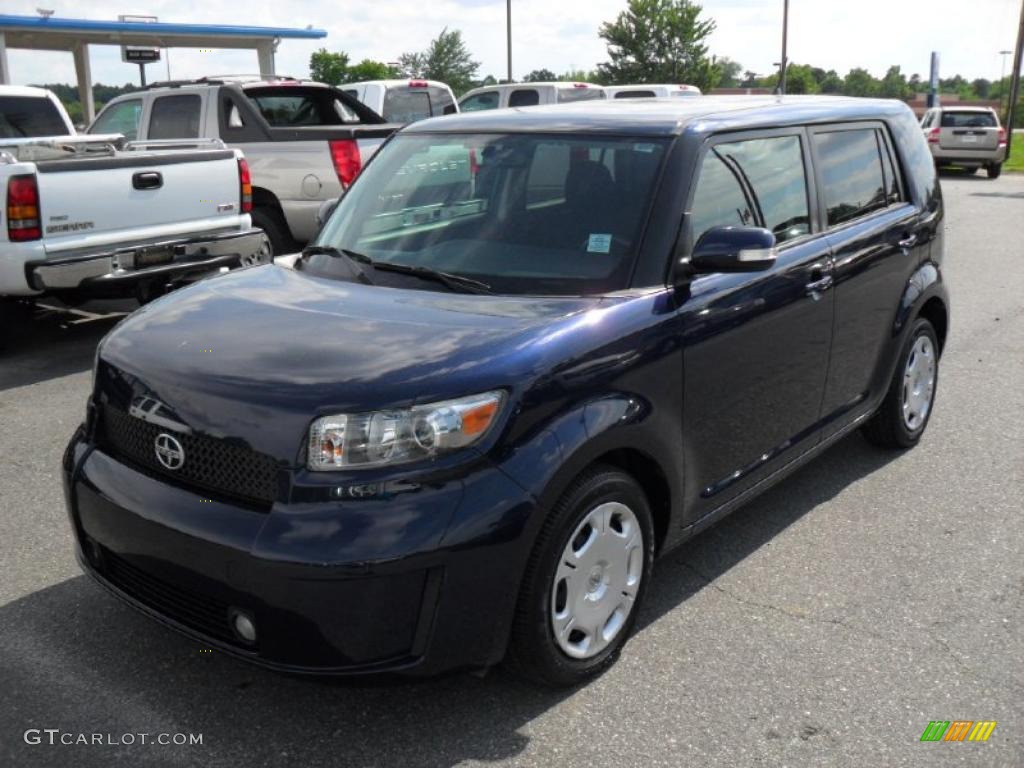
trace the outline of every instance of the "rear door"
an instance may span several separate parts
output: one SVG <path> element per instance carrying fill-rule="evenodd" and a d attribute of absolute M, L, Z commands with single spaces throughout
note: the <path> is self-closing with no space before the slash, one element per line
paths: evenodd
<path fill-rule="evenodd" d="M 968 157 L 971 151 L 985 151 L 992 152 L 998 148 L 999 134 L 998 122 L 993 112 L 985 111 L 957 110 L 945 108 L 940 111 L 939 131 L 939 145 L 942 150 L 963 150 Z"/>
<path fill-rule="evenodd" d="M 830 248 L 818 227 L 807 133 L 799 128 L 715 138 L 704 150 L 685 223 L 687 250 L 708 229 L 718 226 L 762 226 L 776 233 L 778 252 L 776 264 L 766 272 L 703 275 L 693 280 L 682 313 L 684 348 L 683 434 L 687 444 L 688 508 L 698 518 L 725 503 L 818 441 L 821 399 L 826 377 L 833 320 Z"/>
<path fill-rule="evenodd" d="M 889 132 L 881 121 L 815 127 L 811 132 L 821 201 L 820 215 L 827 229 L 827 239 L 833 249 L 836 311 L 829 371 L 823 401 L 825 435 L 829 435 L 870 407 L 871 396 L 888 384 L 886 344 L 890 341 L 901 296 L 926 247 L 918 210 L 908 200 Z"/>

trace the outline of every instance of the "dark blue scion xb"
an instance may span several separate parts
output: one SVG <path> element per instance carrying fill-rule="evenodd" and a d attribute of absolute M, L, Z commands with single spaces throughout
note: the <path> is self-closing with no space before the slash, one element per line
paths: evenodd
<path fill-rule="evenodd" d="M 633 627 L 656 559 L 857 428 L 884 448 L 915 446 L 929 421 L 948 324 L 948 300 L 942 277 L 942 202 L 933 164 L 913 114 L 899 102 L 832 98 L 705 97 L 679 101 L 596 102 L 445 117 L 410 125 L 379 151 L 292 268 L 267 265 L 212 278 L 146 305 L 118 326 L 100 345 L 87 417 L 63 458 L 66 499 L 82 565 L 101 584 L 140 610 L 204 643 L 278 670 L 316 674 L 429 673 L 507 663 L 545 685 L 572 685 L 612 664 Z"/>

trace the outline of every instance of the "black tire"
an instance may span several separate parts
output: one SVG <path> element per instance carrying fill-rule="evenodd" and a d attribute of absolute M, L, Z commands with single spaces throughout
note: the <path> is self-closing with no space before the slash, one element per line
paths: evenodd
<path fill-rule="evenodd" d="M 926 428 L 933 410 L 935 395 L 938 389 L 939 377 L 938 353 L 939 345 L 935 331 L 931 323 L 925 318 L 916 318 L 902 350 L 886 396 L 880 407 L 863 428 L 863 433 L 868 440 L 879 447 L 890 449 L 905 449 L 913 447 L 918 443 Z M 921 422 L 912 429 L 908 427 L 903 417 L 904 377 L 909 357 L 917 342 L 922 336 L 926 336 L 930 341 L 936 357 L 935 362 L 934 383 L 927 411 Z"/>
<path fill-rule="evenodd" d="M 263 230 L 270 241 L 272 252 L 271 257 L 277 256 L 294 252 L 297 247 L 291 236 L 290 231 L 282 215 L 277 209 L 263 206 L 253 208 L 251 215 L 252 225 Z"/>
<path fill-rule="evenodd" d="M 1000 163 L 993 163 L 986 167 L 987 174 L 989 179 L 994 179 L 998 178 L 1001 174 L 1002 164 Z"/>
<path fill-rule="evenodd" d="M 548 516 L 536 541 L 523 577 L 505 663 L 512 672 L 533 682 L 552 688 L 570 687 L 586 681 L 600 674 L 614 663 L 633 629 L 651 576 L 655 538 L 652 515 L 644 492 L 631 476 L 613 467 L 596 464 L 582 473 L 563 494 Z M 596 506 L 610 501 L 622 502 L 634 513 L 642 536 L 643 564 L 634 602 L 630 613 L 615 637 L 601 652 L 588 659 L 573 659 L 557 645 L 551 623 L 550 615 L 555 576 L 564 551 L 577 527 Z"/>
<path fill-rule="evenodd" d="M 977 166 L 962 166 L 961 169 L 964 175 L 975 175 L 979 169 Z"/>

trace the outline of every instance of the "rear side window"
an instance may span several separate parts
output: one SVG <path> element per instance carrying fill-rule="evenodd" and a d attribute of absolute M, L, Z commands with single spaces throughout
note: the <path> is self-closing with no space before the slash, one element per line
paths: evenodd
<path fill-rule="evenodd" d="M 520 89 L 512 92 L 509 97 L 508 107 L 521 107 L 537 105 L 540 103 L 539 92 L 535 89 Z"/>
<path fill-rule="evenodd" d="M 639 98 L 652 98 L 656 97 L 655 92 L 650 90 L 631 90 L 627 91 L 621 91 L 616 93 L 614 97 L 616 99 Z"/>
<path fill-rule="evenodd" d="M 48 98 L 36 97 L 12 96 L 8 97 L 0 97 L 0 138 L 22 138 L 52 136 L 63 136 L 68 133 L 68 129 L 55 106 Z"/>
<path fill-rule="evenodd" d="M 715 144 L 705 155 L 699 176 L 690 213 L 691 232 L 695 243 L 707 229 L 720 226 L 761 226 L 773 232 L 780 243 L 810 232 L 808 193 L 801 141 L 798 136 L 783 136 Z"/>
<path fill-rule="evenodd" d="M 979 112 L 965 111 L 957 112 L 944 110 L 941 114 L 941 128 L 947 128 L 998 127 L 995 115 L 989 112 Z"/>
<path fill-rule="evenodd" d="M 154 100 L 151 109 L 148 135 L 148 139 L 165 139 L 196 138 L 200 137 L 200 120 L 201 98 L 196 94 L 179 94 L 160 97 Z"/>
<path fill-rule="evenodd" d="M 499 95 L 497 91 L 490 91 L 476 94 L 467 98 L 460 102 L 459 108 L 461 112 L 481 111 L 499 108 Z"/>
<path fill-rule="evenodd" d="M 388 122 L 409 123 L 432 116 L 430 96 L 426 89 L 415 89 L 403 86 L 386 89 L 383 104 L 382 115 Z"/>
<path fill-rule="evenodd" d="M 867 214 L 889 204 L 876 130 L 872 128 L 826 132 L 814 134 L 818 160 L 827 212 L 828 226 L 835 226 Z"/>
<path fill-rule="evenodd" d="M 327 126 L 348 124 L 360 122 L 359 116 L 338 98 L 338 93 L 328 88 L 302 88 L 294 86 L 246 90 L 246 95 L 256 106 L 261 115 L 271 127 Z"/>
<path fill-rule="evenodd" d="M 142 99 L 130 99 L 111 105 L 100 114 L 89 129 L 88 133 L 95 134 L 121 133 L 129 140 L 136 140 L 142 109 Z"/>

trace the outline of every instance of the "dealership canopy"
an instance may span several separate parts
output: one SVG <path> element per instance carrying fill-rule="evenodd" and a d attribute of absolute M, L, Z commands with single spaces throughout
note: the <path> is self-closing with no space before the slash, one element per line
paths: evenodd
<path fill-rule="evenodd" d="M 91 120 L 94 114 L 89 53 L 89 45 L 110 45 L 158 48 L 224 48 L 253 49 L 257 54 L 260 74 L 274 74 L 274 53 L 280 40 L 288 38 L 317 39 L 326 37 L 326 30 L 309 29 L 171 23 L 159 22 L 71 19 L 46 16 L 21 16 L 0 14 L 0 84 L 10 83 L 7 48 L 67 51 L 73 53 L 81 102 L 86 120 Z"/>

